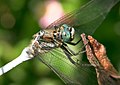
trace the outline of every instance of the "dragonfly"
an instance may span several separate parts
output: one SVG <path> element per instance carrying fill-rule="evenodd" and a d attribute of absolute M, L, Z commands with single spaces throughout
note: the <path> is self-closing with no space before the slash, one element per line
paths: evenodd
<path fill-rule="evenodd" d="M 81 53 L 77 45 L 79 44 L 81 40 L 80 35 L 81 33 L 92 34 L 93 34 L 98 27 L 103 21 L 110 10 L 119 0 L 114 1 L 114 0 L 92 0 L 78 10 L 75 10 L 65 15 L 52 23 L 46 28 L 45 29 L 40 31 L 36 34 L 32 43 L 32 47 L 34 50 L 35 51 L 31 54 L 35 54 L 39 56 L 39 60 L 43 62 L 45 64 L 57 74 L 66 84 L 71 85 L 86 85 L 90 83 L 93 85 L 97 85 L 97 82 L 95 82 L 95 78 L 93 78 L 94 72 L 90 77 L 89 73 L 91 73 L 91 72 L 88 67 L 86 68 L 80 65 L 84 65 L 82 61 L 78 62 L 73 59 L 72 58 L 73 55 L 75 57 Z M 72 50 L 68 45 L 71 45 L 76 48 L 78 52 Z M 84 80 L 90 81 L 88 83 L 85 81 Z M 74 42 L 74 40 L 77 40 L 77 42 Z M 67 55 L 67 59 L 66 57 Z M 79 67 L 81 68 L 78 68 Z"/>
<path fill-rule="evenodd" d="M 48 52 L 48 51 L 53 49 L 58 48 L 60 47 L 64 52 L 67 56 L 69 53 L 72 57 L 73 54 L 74 56 L 79 54 L 81 52 L 76 53 L 70 49 L 67 45 L 68 44 L 73 45 L 77 45 L 81 40 L 81 39 L 75 43 L 74 42 L 70 42 L 74 39 L 75 31 L 75 29 L 74 28 L 67 25 L 68 24 L 64 24 L 60 26 L 61 27 L 54 26 L 54 31 L 52 28 L 52 30 L 50 29 L 46 30 L 42 30 L 38 32 L 35 36 L 35 42 L 33 42 L 33 49 L 35 49 L 34 46 L 35 48 L 37 44 L 40 50 L 40 54 L 42 49 L 42 52 Z M 71 63 L 75 64 L 75 61 L 72 60 L 71 57 L 68 56 L 68 60 L 69 59 Z"/>

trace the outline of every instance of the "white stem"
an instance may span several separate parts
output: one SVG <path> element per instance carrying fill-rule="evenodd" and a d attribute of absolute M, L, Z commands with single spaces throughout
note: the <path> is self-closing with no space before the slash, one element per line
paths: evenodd
<path fill-rule="evenodd" d="M 28 50 L 27 46 L 24 50 L 23 48 L 22 54 L 21 52 L 20 56 L 18 56 L 18 57 L 7 64 L 1 67 L 0 70 L 0 75 L 1 75 L 7 72 L 15 67 L 21 63 L 30 59 L 34 57 L 31 57 L 26 53 Z"/>

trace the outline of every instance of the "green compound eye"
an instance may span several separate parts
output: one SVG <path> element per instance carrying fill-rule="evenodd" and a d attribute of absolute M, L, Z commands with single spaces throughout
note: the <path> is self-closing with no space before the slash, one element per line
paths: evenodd
<path fill-rule="evenodd" d="M 73 38 L 74 32 L 74 28 L 72 28 L 65 24 L 61 25 L 63 26 L 63 29 L 61 33 L 62 33 L 62 38 L 64 42 L 67 42 L 72 40 Z"/>
<path fill-rule="evenodd" d="M 70 33 L 68 29 L 69 28 L 68 25 L 64 24 L 62 25 L 64 29 L 62 31 L 62 38 L 64 42 L 68 42 L 70 39 Z"/>
<path fill-rule="evenodd" d="M 66 42 L 70 41 L 70 32 L 68 30 L 64 30 L 62 33 L 62 37 L 64 42 Z"/>

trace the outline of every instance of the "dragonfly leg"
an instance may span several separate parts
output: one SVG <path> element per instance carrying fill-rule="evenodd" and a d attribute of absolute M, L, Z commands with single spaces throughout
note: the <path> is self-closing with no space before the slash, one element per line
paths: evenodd
<path fill-rule="evenodd" d="M 62 47 L 61 47 L 65 54 L 68 58 L 72 64 L 76 64 L 77 66 L 79 64 L 79 60 L 75 61 L 71 58 L 71 56 L 75 56 L 80 54 L 81 53 L 87 52 L 85 51 L 80 50 L 78 53 L 76 53 L 70 49 L 67 45 L 62 45 Z M 83 45 L 83 47 L 84 47 L 84 46 Z"/>
<path fill-rule="evenodd" d="M 67 49 L 64 45 L 61 47 L 65 54 L 72 64 L 77 65 L 79 64 L 79 60 L 77 59 L 77 61 L 75 61 L 70 57 L 73 56 L 73 53 L 72 54 L 70 50 Z M 83 53 L 83 52 L 80 52 L 80 53 Z M 85 51 L 84 51 L 85 52 Z"/>
<path fill-rule="evenodd" d="M 75 42 L 66 42 L 71 45 L 76 45 L 83 39 L 81 38 L 80 40 L 74 43 Z"/>
<path fill-rule="evenodd" d="M 62 46 L 61 47 L 65 54 L 73 65 L 74 64 L 77 63 L 71 58 L 72 54 L 70 53 L 66 47 Z"/>
<path fill-rule="evenodd" d="M 85 44 L 81 49 L 81 50 L 76 53 L 67 46 L 68 45 L 64 43 L 63 46 L 70 52 L 72 56 L 76 56 L 82 53 L 86 52 L 87 51 L 83 51 L 83 50 L 85 46 Z"/>

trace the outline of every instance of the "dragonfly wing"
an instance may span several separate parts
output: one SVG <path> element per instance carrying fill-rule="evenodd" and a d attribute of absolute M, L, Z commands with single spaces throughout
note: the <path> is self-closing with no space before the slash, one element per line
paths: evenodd
<path fill-rule="evenodd" d="M 74 28 L 78 30 L 79 33 L 83 33 L 83 32 L 87 34 L 92 34 L 96 29 L 102 22 L 103 21 L 110 10 L 119 0 L 108 0 L 110 1 L 106 0 L 92 0 L 85 5 L 79 9 L 77 10 L 75 10 L 67 14 L 55 21 L 46 28 L 47 29 L 53 28 L 56 24 L 56 26 L 61 26 L 63 24 L 67 24 L 74 27 Z"/>
<path fill-rule="evenodd" d="M 66 84 L 71 85 L 88 85 L 86 84 L 87 82 L 85 81 L 89 81 L 89 83 L 91 83 L 93 85 L 98 85 L 96 84 L 97 82 L 95 75 L 96 76 L 94 72 L 90 71 L 90 68 L 88 67 L 80 67 L 82 66 L 77 67 L 71 63 L 63 53 L 64 52 L 60 52 L 63 51 L 59 48 L 55 49 L 54 48 L 51 52 L 43 54 L 41 56 L 41 53 L 39 57 L 40 61 L 41 61 L 45 64 L 57 74 Z M 94 81 L 91 79 L 95 79 Z M 80 63 L 82 63 L 81 61 Z M 93 76 L 90 76 L 91 75 Z"/>

